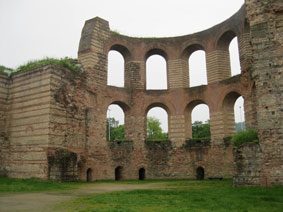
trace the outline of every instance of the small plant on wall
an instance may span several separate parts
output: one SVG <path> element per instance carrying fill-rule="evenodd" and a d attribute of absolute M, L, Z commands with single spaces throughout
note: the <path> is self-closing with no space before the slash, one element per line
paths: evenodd
<path fill-rule="evenodd" d="M 238 147 L 245 143 L 252 142 L 257 143 L 259 142 L 258 135 L 256 131 L 252 129 L 248 129 L 247 131 L 241 131 L 237 133 L 232 137 L 231 142 L 235 145 L 233 146 Z"/>

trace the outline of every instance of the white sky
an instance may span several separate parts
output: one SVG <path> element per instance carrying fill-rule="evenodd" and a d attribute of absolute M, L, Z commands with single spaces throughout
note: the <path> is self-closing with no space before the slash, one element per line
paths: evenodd
<path fill-rule="evenodd" d="M 222 22 L 237 12 L 244 3 L 244 0 L 196 0 L 141 0 L 137 1 L 133 0 L 47 0 L 0 0 L 0 64 L 8 67 L 15 68 L 25 63 L 30 60 L 39 59 L 46 57 L 56 57 L 60 58 L 66 56 L 76 58 L 81 31 L 85 21 L 94 17 L 98 16 L 108 21 L 111 29 L 125 35 L 143 37 L 165 37 L 183 35 L 204 30 Z M 239 69 L 237 66 L 236 58 L 231 60 L 232 68 Z M 240 121 L 240 118 L 236 116 L 236 121 Z M 236 44 L 231 44 L 235 50 Z M 200 116 L 201 120 L 205 118 Z"/>

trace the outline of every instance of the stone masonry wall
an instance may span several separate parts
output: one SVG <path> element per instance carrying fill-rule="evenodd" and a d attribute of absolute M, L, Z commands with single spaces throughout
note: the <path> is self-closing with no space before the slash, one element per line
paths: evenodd
<path fill-rule="evenodd" d="M 258 130 L 262 154 L 256 155 L 257 149 L 246 150 L 247 154 L 243 153 L 244 158 L 253 152 L 255 160 L 247 159 L 252 162 L 249 166 L 245 166 L 239 174 L 244 181 L 251 178 L 255 173 L 251 171 L 252 167 L 257 170 L 259 169 L 258 161 L 261 161 L 260 168 L 260 172 L 256 171 L 256 174 L 260 173 L 258 179 L 248 183 L 256 185 L 283 185 L 283 151 L 282 147 L 283 143 L 283 100 L 282 96 L 283 90 L 283 48 L 283 2 L 279 0 L 259 1 L 246 0 L 247 12 L 246 18 L 250 26 L 250 30 L 252 54 L 252 62 L 249 68 L 254 82 L 253 90 L 254 94 L 254 98 L 253 107 L 256 111 L 256 129 Z M 240 183 L 241 179 L 236 179 L 235 184 Z"/>
<path fill-rule="evenodd" d="M 22 178 L 33 177 L 63 181 L 67 180 L 106 179 L 114 179 L 118 169 L 121 179 L 139 179 L 139 169 L 145 169 L 145 179 L 168 178 L 196 178 L 196 171 L 200 166 L 205 170 L 205 178 L 230 178 L 234 175 L 234 185 L 281 185 L 283 177 L 282 148 L 282 87 L 282 1 L 263 1 L 247 0 L 245 5 L 229 19 L 209 29 L 195 34 L 171 38 L 133 38 L 117 34 L 110 31 L 108 22 L 98 17 L 87 21 L 83 29 L 79 47 L 78 59 L 82 66 L 81 72 L 74 73 L 57 65 L 50 64 L 30 70 L 19 72 L 10 77 L 0 74 L 0 175 Z M 258 130 L 261 144 L 256 146 L 247 145 L 237 150 L 236 163 L 233 162 L 232 148 L 225 138 L 235 133 L 233 105 L 239 96 L 243 96 L 245 100 L 245 115 L 248 127 Z M 150 142 L 146 140 L 146 117 L 149 110 L 156 106 L 164 108 L 168 115 L 168 132 L 169 140 L 165 142 Z M 146 90 L 146 59 L 155 54 L 164 57 L 167 63 L 168 90 Z M 195 105 L 206 103 L 210 109 L 211 141 L 192 142 L 191 113 Z M 109 104 L 117 104 L 123 109 L 125 116 L 125 142 L 108 142 L 106 136 L 106 114 Z M 191 54 L 198 50 L 204 50 L 206 54 L 208 85 L 190 88 L 188 60 Z M 116 50 L 123 55 L 125 62 L 125 88 L 107 86 L 107 72 L 108 54 L 109 50 Z M 231 77 L 228 46 L 234 37 L 238 38 L 240 59 L 242 71 L 240 75 Z M 91 173 L 91 177 L 86 174 Z"/>

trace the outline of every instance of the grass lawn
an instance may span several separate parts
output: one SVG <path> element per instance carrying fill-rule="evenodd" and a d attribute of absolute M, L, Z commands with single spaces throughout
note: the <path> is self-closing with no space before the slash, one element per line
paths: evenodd
<path fill-rule="evenodd" d="M 92 195 L 77 198 L 70 202 L 66 202 L 55 208 L 55 211 L 80 212 L 283 212 L 283 187 L 273 187 L 269 188 L 261 187 L 233 188 L 231 180 L 215 181 L 175 181 L 160 181 L 167 184 L 160 189 L 150 190 L 137 190 L 116 192 Z"/>
<path fill-rule="evenodd" d="M 78 187 L 78 186 L 83 183 L 61 183 L 47 180 L 49 181 L 31 178 L 32 179 L 20 179 L 4 178 L 0 178 L 0 193 L 5 192 L 5 193 L 10 192 L 30 192 L 51 191 L 57 191 L 61 190 L 74 189 Z"/>

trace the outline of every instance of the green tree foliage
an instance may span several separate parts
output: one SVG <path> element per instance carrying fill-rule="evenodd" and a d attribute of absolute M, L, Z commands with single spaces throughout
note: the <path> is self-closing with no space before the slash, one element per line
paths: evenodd
<path fill-rule="evenodd" d="M 114 118 L 107 118 L 107 127 L 106 132 L 107 130 L 106 136 L 107 134 L 107 140 L 109 140 L 109 131 L 110 133 L 110 141 L 124 140 L 125 138 L 125 134 L 124 125 L 119 125 L 119 121 Z M 110 123 L 110 127 L 109 129 L 109 125 Z"/>
<path fill-rule="evenodd" d="M 210 131 L 210 122 L 209 120 L 204 123 L 201 121 L 195 121 L 192 125 L 192 135 L 193 139 L 210 139 L 211 136 Z"/>
<path fill-rule="evenodd" d="M 152 140 L 167 140 L 168 138 L 168 133 L 164 133 L 162 130 L 160 120 L 154 117 L 147 117 L 147 139 Z"/>

